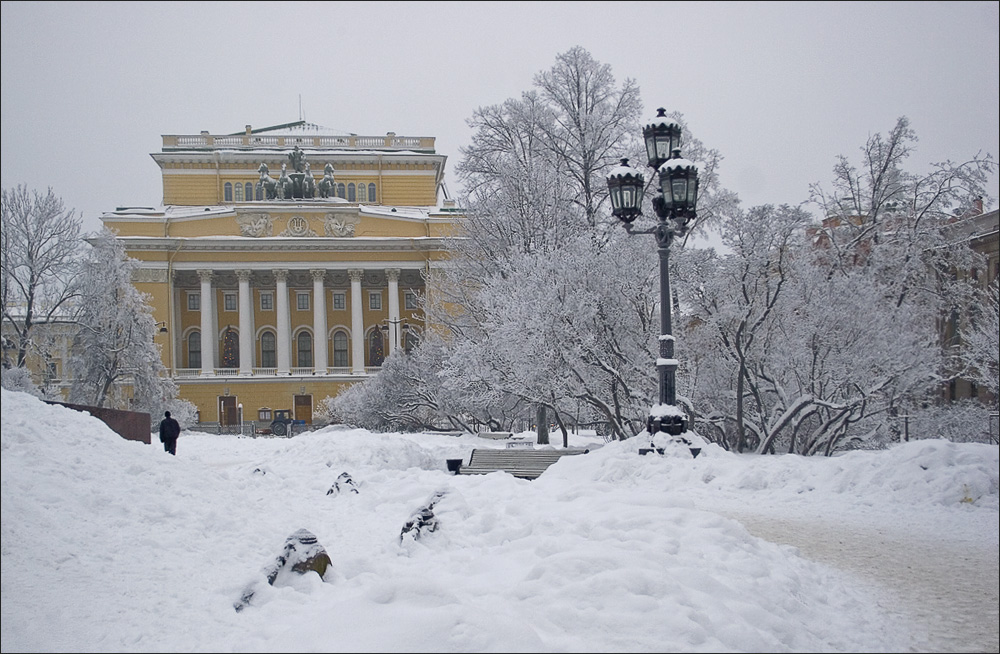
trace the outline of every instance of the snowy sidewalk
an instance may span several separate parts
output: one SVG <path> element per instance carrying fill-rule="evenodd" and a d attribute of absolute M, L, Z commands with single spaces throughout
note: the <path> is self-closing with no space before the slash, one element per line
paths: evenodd
<path fill-rule="evenodd" d="M 914 622 L 916 629 L 926 629 L 926 634 L 914 633 L 916 643 L 913 652 L 997 652 L 1000 639 L 1000 572 L 996 542 L 981 542 L 959 523 L 952 529 L 943 529 L 940 511 L 923 523 L 893 524 L 891 515 L 866 515 L 862 513 L 818 513 L 815 520 L 800 519 L 798 511 L 793 519 L 765 514 L 748 508 L 728 511 L 723 514 L 740 522 L 754 535 L 772 542 L 796 547 L 804 557 L 832 566 L 856 576 L 861 584 L 872 586 L 880 596 L 880 604 L 890 613 L 901 615 Z"/>

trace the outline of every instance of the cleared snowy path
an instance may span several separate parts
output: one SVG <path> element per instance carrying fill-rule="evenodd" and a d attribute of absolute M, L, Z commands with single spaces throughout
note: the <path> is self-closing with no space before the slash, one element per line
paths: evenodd
<path fill-rule="evenodd" d="M 1000 568 L 998 558 L 996 513 L 986 517 L 992 521 L 992 537 L 983 538 L 982 525 L 971 525 L 961 520 L 962 513 L 928 512 L 927 521 L 916 524 L 895 524 L 891 514 L 859 510 L 848 512 L 817 507 L 816 520 L 790 519 L 773 514 L 775 507 L 761 511 L 756 507 L 734 507 L 723 514 L 740 522 L 754 535 L 769 541 L 796 547 L 803 556 L 855 575 L 861 584 L 872 586 L 886 611 L 904 616 L 914 623 L 914 652 L 1000 652 Z"/>

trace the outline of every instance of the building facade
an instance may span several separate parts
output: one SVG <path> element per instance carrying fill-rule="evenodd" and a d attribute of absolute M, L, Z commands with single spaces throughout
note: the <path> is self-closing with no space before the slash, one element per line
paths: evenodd
<path fill-rule="evenodd" d="M 227 425 L 250 421 L 269 422 L 274 410 L 289 409 L 297 420 L 312 423 L 318 402 L 377 372 L 385 359 L 399 348 L 413 348 L 425 328 L 419 307 L 435 268 L 447 261 L 448 245 L 461 214 L 447 197 L 443 180 L 446 157 L 434 151 L 434 138 L 344 134 L 302 121 L 227 135 L 163 135 L 162 151 L 150 155 L 162 171 L 163 207 L 120 207 L 100 218 L 141 264 L 134 283 L 151 297 L 164 364 L 180 388 L 180 397 L 197 405 L 200 422 Z"/>
<path fill-rule="evenodd" d="M 967 243 L 970 248 L 981 255 L 983 267 L 954 272 L 955 276 L 970 279 L 984 289 L 1000 280 L 1000 211 L 994 210 L 984 213 L 982 201 L 978 200 L 969 212 L 955 217 L 949 225 L 949 236 L 957 242 Z M 947 401 L 977 399 L 987 405 L 995 405 L 997 399 L 986 389 L 962 377 L 951 377 L 942 390 L 942 396 Z M 962 330 L 969 328 L 970 312 L 962 315 L 956 310 L 941 321 L 942 342 L 947 349 L 955 351 L 962 349 Z M 998 335 L 998 347 L 1000 347 L 1000 335 Z M 978 307 L 979 312 L 987 307 Z"/>

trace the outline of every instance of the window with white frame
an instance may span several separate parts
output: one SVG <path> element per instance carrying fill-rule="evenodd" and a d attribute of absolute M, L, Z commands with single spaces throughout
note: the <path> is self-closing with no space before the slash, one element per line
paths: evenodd
<path fill-rule="evenodd" d="M 261 366 L 265 368 L 274 368 L 276 365 L 276 338 L 274 333 L 270 331 L 266 331 L 261 334 Z"/>
<path fill-rule="evenodd" d="M 338 330 L 333 337 L 333 365 L 336 367 L 346 367 L 349 365 L 348 350 L 348 336 L 346 332 L 342 330 Z"/>
<path fill-rule="evenodd" d="M 234 202 L 243 202 L 243 185 L 240 183 L 236 183 L 234 190 Z"/>
<path fill-rule="evenodd" d="M 369 291 L 369 306 L 370 310 L 381 310 L 382 306 L 382 299 L 381 292 L 375 291 Z"/>
<path fill-rule="evenodd" d="M 313 365 L 312 350 L 312 340 L 311 336 L 308 332 L 302 331 L 297 335 L 297 355 L 298 367 L 310 367 Z"/>
<path fill-rule="evenodd" d="M 332 295 L 332 304 L 334 310 L 346 310 L 346 293 L 342 292 L 334 291 Z"/>
<path fill-rule="evenodd" d="M 201 307 L 200 298 L 200 293 L 187 293 L 187 303 L 189 311 L 200 311 Z"/>
<path fill-rule="evenodd" d="M 232 312 L 237 310 L 237 294 L 230 292 L 224 292 L 223 297 L 224 311 L 228 311 Z"/>
<path fill-rule="evenodd" d="M 418 309 L 417 302 L 417 297 L 415 293 L 411 291 L 406 291 L 404 294 L 404 305 L 405 309 L 410 310 L 414 310 Z"/>
<path fill-rule="evenodd" d="M 308 292 L 297 292 L 296 296 L 297 300 L 296 306 L 298 310 L 302 311 L 309 310 L 310 306 L 310 300 Z"/>
<path fill-rule="evenodd" d="M 187 340 L 188 342 L 188 368 L 201 368 L 201 337 L 199 332 L 195 331 L 190 333 Z"/>
<path fill-rule="evenodd" d="M 272 292 L 268 291 L 261 291 L 260 294 L 260 307 L 261 311 L 274 311 L 274 296 Z"/>

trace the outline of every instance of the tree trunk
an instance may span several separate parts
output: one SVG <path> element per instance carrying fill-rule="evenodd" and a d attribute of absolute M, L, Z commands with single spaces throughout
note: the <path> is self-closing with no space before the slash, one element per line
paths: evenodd
<path fill-rule="evenodd" d="M 547 445 L 550 443 L 549 439 L 548 424 L 546 408 L 544 405 L 538 404 L 536 410 L 536 418 L 537 444 L 542 445 Z"/>

